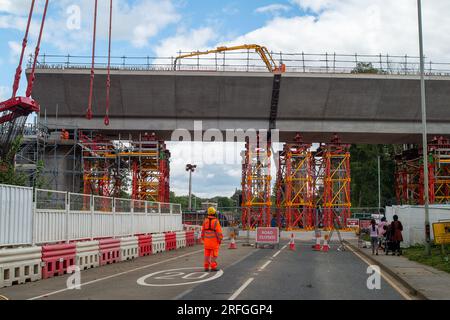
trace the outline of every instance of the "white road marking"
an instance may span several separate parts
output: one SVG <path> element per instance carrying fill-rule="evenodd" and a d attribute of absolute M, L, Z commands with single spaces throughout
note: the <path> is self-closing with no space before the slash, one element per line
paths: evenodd
<path fill-rule="evenodd" d="M 403 290 L 388 277 L 382 272 L 380 272 L 384 280 L 390 285 L 401 295 L 407 300 L 412 300 L 412 297 L 405 293 L 404 290 Z M 352 248 L 350 246 L 346 246 L 349 250 L 364 262 L 368 265 L 373 265 L 373 263 L 372 263 L 364 257 L 362 256 L 358 253 Z"/>
<path fill-rule="evenodd" d="M 277 255 L 281 253 L 281 250 L 279 250 L 279 251 L 275 253 L 272 257 L 273 258 L 275 258 L 277 256 L 279 256 Z"/>
<path fill-rule="evenodd" d="M 255 278 L 249 278 L 235 293 L 227 300 L 235 300 L 242 292 L 254 279 Z"/>
<path fill-rule="evenodd" d="M 162 287 L 179 286 L 193 284 L 206 282 L 214 280 L 222 276 L 224 272 L 221 269 L 217 272 L 211 277 L 205 279 L 201 279 L 196 281 L 177 283 L 162 284 L 158 284 L 146 283 L 146 280 L 151 277 L 158 274 L 164 273 L 168 273 L 180 270 L 203 270 L 203 267 L 189 267 L 187 268 L 182 268 L 159 271 L 158 271 L 142 277 L 137 280 L 137 284 L 143 286 L 158 287 Z M 210 273 L 202 272 L 196 272 L 199 273 L 204 273 L 207 275 Z"/>
<path fill-rule="evenodd" d="M 264 270 L 267 266 L 268 265 L 272 262 L 272 260 L 268 260 L 265 264 L 258 269 L 258 271 L 260 271 Z"/>
<path fill-rule="evenodd" d="M 168 259 L 151 264 L 140 267 L 126 271 L 114 274 L 109 276 L 84 283 L 80 284 L 80 287 L 88 285 L 106 280 L 113 278 L 133 272 L 141 270 L 157 265 L 172 261 L 201 252 L 205 251 L 202 249 L 203 250 L 199 250 L 179 256 Z M 35 300 L 54 295 L 67 291 L 72 290 L 68 288 L 65 288 L 60 290 L 55 291 L 28 299 L 29 300 Z"/>

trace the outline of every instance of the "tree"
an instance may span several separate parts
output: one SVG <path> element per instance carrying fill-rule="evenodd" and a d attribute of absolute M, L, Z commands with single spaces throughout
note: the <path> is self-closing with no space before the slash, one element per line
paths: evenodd
<path fill-rule="evenodd" d="M 22 186 L 26 186 L 28 178 L 24 173 L 16 171 L 14 162 L 16 153 L 17 153 L 22 143 L 23 137 L 19 136 L 13 141 L 12 145 L 5 158 L 0 160 L 0 183 L 5 184 Z"/>
<path fill-rule="evenodd" d="M 393 204 L 395 201 L 394 176 L 395 164 L 393 160 L 395 152 L 395 146 L 389 145 L 352 145 L 350 149 L 351 157 L 351 181 L 352 203 L 354 207 L 378 207 L 378 164 L 377 156 L 380 155 L 381 189 L 381 206 Z"/>
<path fill-rule="evenodd" d="M 380 70 L 373 67 L 372 63 L 358 62 L 356 66 L 351 72 L 353 74 L 376 74 L 381 73 Z"/>

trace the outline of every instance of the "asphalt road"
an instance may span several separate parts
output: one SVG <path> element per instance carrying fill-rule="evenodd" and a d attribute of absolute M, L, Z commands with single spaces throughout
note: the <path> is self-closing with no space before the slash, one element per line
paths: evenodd
<path fill-rule="evenodd" d="M 367 271 L 368 264 L 350 251 L 339 252 L 332 243 L 330 252 L 314 252 L 309 243 L 297 244 L 296 251 L 291 251 L 285 246 L 275 249 L 258 249 L 242 246 L 239 242 L 237 250 L 229 250 L 226 243 L 222 247 L 219 262 L 222 271 L 215 273 L 204 273 L 202 269 L 203 251 L 201 246 L 192 247 L 141 258 L 134 261 L 110 265 L 81 272 L 81 286 L 79 290 L 67 288 L 68 275 L 12 287 L 0 289 L 0 294 L 12 300 L 26 299 L 59 300 L 75 299 L 80 300 L 121 299 L 119 300 L 136 299 L 140 300 L 155 299 L 202 300 L 206 299 L 267 300 L 287 299 L 292 300 L 323 299 L 366 299 L 370 300 L 385 299 L 393 300 L 406 298 L 393 282 L 382 277 L 380 289 L 368 290 L 366 281 L 370 275 Z"/>

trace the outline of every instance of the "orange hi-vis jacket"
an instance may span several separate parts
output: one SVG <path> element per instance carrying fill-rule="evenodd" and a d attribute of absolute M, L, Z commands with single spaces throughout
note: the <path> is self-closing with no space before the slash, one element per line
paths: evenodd
<path fill-rule="evenodd" d="M 220 223 L 218 219 L 213 217 L 211 218 L 209 217 L 204 220 L 202 227 L 201 237 L 204 243 L 205 249 L 218 249 L 223 238 L 222 229 Z"/>

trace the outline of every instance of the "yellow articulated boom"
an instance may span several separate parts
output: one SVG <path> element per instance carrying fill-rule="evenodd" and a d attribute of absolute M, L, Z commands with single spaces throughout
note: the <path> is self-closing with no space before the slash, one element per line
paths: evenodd
<path fill-rule="evenodd" d="M 255 50 L 259 55 L 265 64 L 268 70 L 273 73 L 285 73 L 285 65 L 283 64 L 277 65 L 272 56 L 266 47 L 254 44 L 244 45 L 228 47 L 223 46 L 215 49 L 201 52 L 201 51 L 192 52 L 190 53 L 181 55 L 177 57 L 174 62 L 174 71 L 177 67 L 178 61 L 184 58 L 188 58 L 196 56 L 206 55 L 214 53 L 226 52 L 226 51 L 249 50 Z"/>

